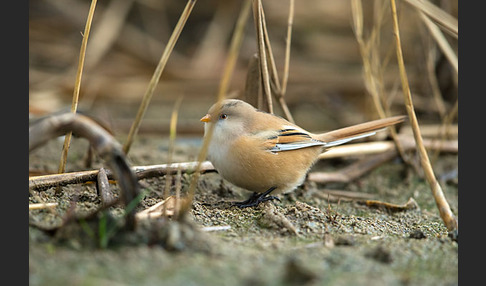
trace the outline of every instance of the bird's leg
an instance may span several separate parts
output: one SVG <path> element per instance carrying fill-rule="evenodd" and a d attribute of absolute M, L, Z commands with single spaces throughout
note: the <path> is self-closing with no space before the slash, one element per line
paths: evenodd
<path fill-rule="evenodd" d="M 272 187 L 266 191 L 262 193 L 259 193 L 255 192 L 246 200 L 241 202 L 237 202 L 233 204 L 241 208 L 256 206 L 262 202 L 276 199 L 280 201 L 279 197 L 273 196 L 269 196 L 269 195 L 272 191 L 276 189 L 276 187 Z"/>

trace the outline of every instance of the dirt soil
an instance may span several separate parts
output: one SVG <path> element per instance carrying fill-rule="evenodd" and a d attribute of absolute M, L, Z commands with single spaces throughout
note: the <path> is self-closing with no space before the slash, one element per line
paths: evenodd
<path fill-rule="evenodd" d="M 88 228 L 67 229 L 52 236 L 32 226 L 29 227 L 29 278 L 31 285 L 266 285 L 458 285 L 458 242 L 450 237 L 441 219 L 427 183 L 399 159 L 394 159 L 351 183 L 320 185 L 308 182 L 292 193 L 279 196 L 280 201 L 266 202 L 255 208 L 240 209 L 230 203 L 247 199 L 249 193 L 226 182 L 215 172 L 209 172 L 201 176 L 197 186 L 195 199 L 187 216 L 179 221 L 162 219 L 151 222 L 140 222 L 134 233 L 116 232 L 104 248 L 99 245 L 102 238 L 91 236 Z M 29 203 L 58 202 L 56 209 L 29 210 L 29 222 L 56 227 L 72 212 L 85 213 L 96 209 L 100 204 L 95 184 L 68 184 L 56 195 L 55 188 L 30 192 Z M 160 136 L 138 136 L 130 152 L 129 161 L 134 166 L 166 163 L 169 143 Z M 457 154 L 442 154 L 434 159 L 434 167 L 454 214 L 458 216 Z M 416 208 L 395 212 L 369 207 L 362 204 L 363 199 L 354 200 L 338 199 L 326 194 L 328 189 L 358 192 L 387 203 L 404 204 L 411 198 L 417 203 Z M 56 139 L 30 153 L 29 169 L 52 171 L 57 170 L 62 141 Z M 161 201 L 165 185 L 165 176 L 140 180 L 141 189 L 145 196 L 136 209 L 140 211 Z M 82 165 L 88 145 L 86 140 L 74 137 L 69 154 L 67 172 L 100 168 L 103 163 L 96 158 L 90 169 Z M 188 138 L 177 139 L 173 160 L 178 162 L 195 160 L 202 138 Z M 350 164 L 354 159 L 335 159 L 318 162 L 312 170 L 338 170 Z M 187 191 L 192 175 L 182 174 L 182 197 Z M 118 205 L 108 211 L 114 218 L 121 218 L 123 211 Z M 110 185 L 117 196 L 119 190 L 115 183 Z"/>

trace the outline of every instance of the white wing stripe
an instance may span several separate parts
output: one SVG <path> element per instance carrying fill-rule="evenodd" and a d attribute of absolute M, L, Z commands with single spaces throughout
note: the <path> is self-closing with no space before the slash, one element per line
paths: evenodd
<path fill-rule="evenodd" d="M 277 143 L 273 148 L 269 149 L 269 151 L 274 152 L 287 151 L 299 149 L 316 146 L 323 146 L 327 143 L 316 141 L 314 142 L 299 142 L 293 143 L 281 144 Z"/>
<path fill-rule="evenodd" d="M 329 142 L 327 142 L 323 145 L 326 147 L 330 147 L 340 145 L 350 141 L 366 137 L 376 134 L 376 130 L 372 132 L 362 134 L 347 138 L 337 140 Z"/>

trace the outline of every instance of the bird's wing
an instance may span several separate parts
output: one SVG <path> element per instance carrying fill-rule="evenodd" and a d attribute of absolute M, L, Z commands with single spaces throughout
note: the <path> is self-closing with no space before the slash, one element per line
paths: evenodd
<path fill-rule="evenodd" d="M 290 127 L 279 130 L 276 132 L 267 133 L 264 137 L 263 147 L 267 150 L 274 153 L 278 152 L 287 151 L 305 148 L 316 146 L 324 146 L 326 143 L 312 138 L 308 133 L 302 130 L 296 128 Z"/>

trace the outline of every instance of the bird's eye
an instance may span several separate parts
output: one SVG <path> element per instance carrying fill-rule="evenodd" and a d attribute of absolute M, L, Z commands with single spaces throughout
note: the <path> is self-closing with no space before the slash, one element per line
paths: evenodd
<path fill-rule="evenodd" d="M 222 114 L 218 117 L 223 120 L 228 118 L 227 114 Z"/>

